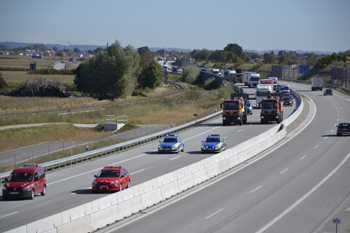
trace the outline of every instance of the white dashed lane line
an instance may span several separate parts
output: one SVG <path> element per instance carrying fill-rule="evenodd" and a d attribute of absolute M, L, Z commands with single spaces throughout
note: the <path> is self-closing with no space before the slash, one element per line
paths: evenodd
<path fill-rule="evenodd" d="M 208 219 L 222 211 L 224 209 L 221 209 L 212 214 L 206 217 L 205 219 Z"/>
<path fill-rule="evenodd" d="M 140 172 L 145 171 L 145 169 L 141 169 L 141 170 L 134 172 L 130 173 L 130 175 L 132 175 Z"/>
<path fill-rule="evenodd" d="M 288 168 L 287 168 L 280 173 L 281 174 L 282 174 L 288 170 Z"/>
<path fill-rule="evenodd" d="M 325 137 L 324 140 L 325 140 L 329 137 Z"/>
<path fill-rule="evenodd" d="M 329 132 L 333 132 L 333 128 L 332 130 Z"/>
<path fill-rule="evenodd" d="M 302 160 L 306 157 L 306 155 L 302 157 L 299 159 Z"/>
<path fill-rule="evenodd" d="M 316 145 L 314 148 L 316 149 L 319 145 Z"/>
<path fill-rule="evenodd" d="M 173 160 L 181 157 L 181 155 L 170 159 L 168 160 Z"/>
<path fill-rule="evenodd" d="M 262 185 L 260 185 L 260 186 L 250 192 L 251 193 L 255 192 L 256 191 L 262 187 Z"/>
<path fill-rule="evenodd" d="M 236 132 L 238 132 L 242 131 L 242 129 L 241 129 Z"/>
<path fill-rule="evenodd" d="M 8 214 L 0 217 L 0 219 L 17 213 L 19 212 L 14 212 L 9 214 Z"/>

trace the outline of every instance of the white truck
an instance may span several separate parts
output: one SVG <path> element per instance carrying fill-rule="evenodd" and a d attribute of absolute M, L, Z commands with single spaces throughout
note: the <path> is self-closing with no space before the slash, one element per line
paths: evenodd
<path fill-rule="evenodd" d="M 266 99 L 270 93 L 273 93 L 273 84 L 258 84 L 256 90 L 255 97 L 256 95 L 256 106 L 257 108 L 261 108 L 260 104 L 263 98 Z"/>
<path fill-rule="evenodd" d="M 214 69 L 213 68 L 212 73 L 217 75 L 220 76 L 221 76 L 221 74 L 219 70 L 220 69 Z"/>
<path fill-rule="evenodd" d="M 321 90 L 322 92 L 323 86 L 323 79 L 321 78 L 311 78 L 311 90 L 313 91 L 317 90 Z"/>
<path fill-rule="evenodd" d="M 250 74 L 254 74 L 257 72 L 244 72 L 243 75 L 243 81 L 246 86 L 250 85 L 249 84 L 249 76 Z"/>
<path fill-rule="evenodd" d="M 269 80 L 273 80 L 273 81 L 276 85 L 278 82 L 278 78 L 276 77 L 268 77 Z"/>
<path fill-rule="evenodd" d="M 249 87 L 253 87 L 257 86 L 260 82 L 260 74 L 248 74 L 248 85 Z"/>

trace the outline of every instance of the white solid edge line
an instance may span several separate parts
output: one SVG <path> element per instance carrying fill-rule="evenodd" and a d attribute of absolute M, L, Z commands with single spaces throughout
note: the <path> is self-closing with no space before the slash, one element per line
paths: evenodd
<path fill-rule="evenodd" d="M 208 219 L 213 216 L 217 214 L 223 210 L 223 208 L 214 213 L 205 218 L 206 219 Z"/>
<path fill-rule="evenodd" d="M 262 228 L 255 233 L 262 233 L 287 214 L 291 211 L 298 205 L 303 201 L 315 191 L 323 184 L 340 168 L 350 157 L 350 152 L 335 169 L 330 173 L 321 181 L 315 186 L 307 193 L 279 215 L 276 217 Z"/>
<path fill-rule="evenodd" d="M 260 186 L 251 191 L 250 193 L 252 193 L 256 191 L 262 187 L 262 185 L 260 185 Z"/>
<path fill-rule="evenodd" d="M 314 118 L 315 117 L 317 108 L 311 98 L 304 94 L 314 106 L 315 110 L 313 115 L 308 123 L 301 129 L 284 142 L 280 144 L 270 151 L 269 151 L 263 155 L 257 158 L 252 160 L 249 164 L 246 164 L 234 171 L 225 175 L 220 178 L 219 178 L 215 181 L 218 182 L 238 172 L 260 160 L 267 156 L 269 154 L 276 150 L 291 140 L 299 134 L 311 123 Z M 108 233 L 110 233 L 115 231 L 126 226 L 143 218 L 158 211 L 167 207 L 200 191 L 214 184 L 215 183 L 209 183 L 198 189 L 179 198 L 179 199 L 171 201 L 162 206 L 150 211 L 149 211 L 147 215 L 143 215 L 128 222 L 124 223 L 123 223 L 119 226 L 113 228 L 103 232 Z M 299 127 L 297 129 L 293 130 L 290 134 L 296 131 Z"/>

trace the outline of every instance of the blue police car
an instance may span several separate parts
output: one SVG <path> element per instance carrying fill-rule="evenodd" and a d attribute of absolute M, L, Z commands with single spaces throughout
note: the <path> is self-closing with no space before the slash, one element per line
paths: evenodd
<path fill-rule="evenodd" d="M 201 153 L 210 152 L 220 152 L 225 150 L 226 146 L 225 140 L 218 134 L 209 134 L 205 141 L 202 141 L 201 152 Z"/>
<path fill-rule="evenodd" d="M 183 153 L 184 149 L 184 143 L 182 139 L 178 135 L 175 134 L 171 135 L 166 135 L 162 143 L 160 140 L 160 144 L 158 147 L 158 153 L 163 153 L 167 152 L 171 153 L 174 152 L 179 153 L 181 150 Z"/>

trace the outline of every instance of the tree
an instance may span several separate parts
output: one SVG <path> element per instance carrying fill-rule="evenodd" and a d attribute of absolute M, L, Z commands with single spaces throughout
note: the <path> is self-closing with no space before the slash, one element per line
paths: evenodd
<path fill-rule="evenodd" d="M 278 53 L 278 56 L 281 57 L 285 54 L 285 51 L 280 50 Z"/>
<path fill-rule="evenodd" d="M 43 44 L 34 44 L 33 46 L 35 50 L 42 50 L 51 49 Z"/>
<path fill-rule="evenodd" d="M 57 46 L 53 46 L 53 50 L 56 51 L 58 51 L 58 47 Z"/>
<path fill-rule="evenodd" d="M 75 46 L 74 51 L 75 53 L 79 53 L 81 50 L 76 47 Z"/>
<path fill-rule="evenodd" d="M 276 59 L 274 55 L 270 53 L 265 53 L 264 56 L 264 62 L 267 64 L 272 64 L 276 63 Z"/>
<path fill-rule="evenodd" d="M 99 47 L 96 49 L 95 50 L 95 54 L 97 54 L 103 51 L 103 48 Z"/>
<path fill-rule="evenodd" d="M 198 51 L 193 55 L 193 59 L 194 58 L 197 60 L 206 60 L 209 56 L 209 51 L 206 49 L 204 49 L 198 52 Z"/>
<path fill-rule="evenodd" d="M 184 70 L 181 79 L 183 82 L 192 83 L 195 81 L 200 74 L 199 70 L 198 69 L 195 65 L 188 65 Z"/>
<path fill-rule="evenodd" d="M 56 55 L 62 57 L 63 55 L 62 51 L 58 51 Z"/>
<path fill-rule="evenodd" d="M 161 78 L 162 78 L 164 74 L 161 66 L 157 61 L 153 59 L 150 63 L 145 64 L 139 77 L 139 84 L 144 88 L 148 87 L 149 88 L 153 89 L 161 84 Z"/>
<path fill-rule="evenodd" d="M 138 48 L 138 51 L 139 55 L 142 55 L 147 53 L 151 51 L 149 49 L 146 45 L 145 47 L 142 47 Z"/>
<path fill-rule="evenodd" d="M 230 44 L 227 45 L 224 49 L 225 51 L 229 51 L 234 53 L 237 56 L 241 58 L 243 58 L 243 51 L 242 47 L 235 43 L 235 44 L 230 43 Z"/>
<path fill-rule="evenodd" d="M 140 58 L 140 66 L 143 67 L 144 65 L 153 61 L 155 56 L 153 52 L 149 51 L 147 51 L 141 55 Z"/>
<path fill-rule="evenodd" d="M 139 67 L 140 57 L 134 47 L 130 45 L 124 48 L 120 44 L 116 39 L 114 44 L 110 45 L 106 50 L 101 52 L 94 57 L 90 59 L 85 63 L 81 63 L 75 71 L 76 76 L 74 82 L 78 90 L 88 93 L 93 96 L 101 98 L 106 98 L 125 97 L 133 92 L 137 84 L 137 77 L 139 73 Z"/>
<path fill-rule="evenodd" d="M 5 44 L 1 44 L 0 47 L 1 50 L 7 50 L 7 46 Z"/>

